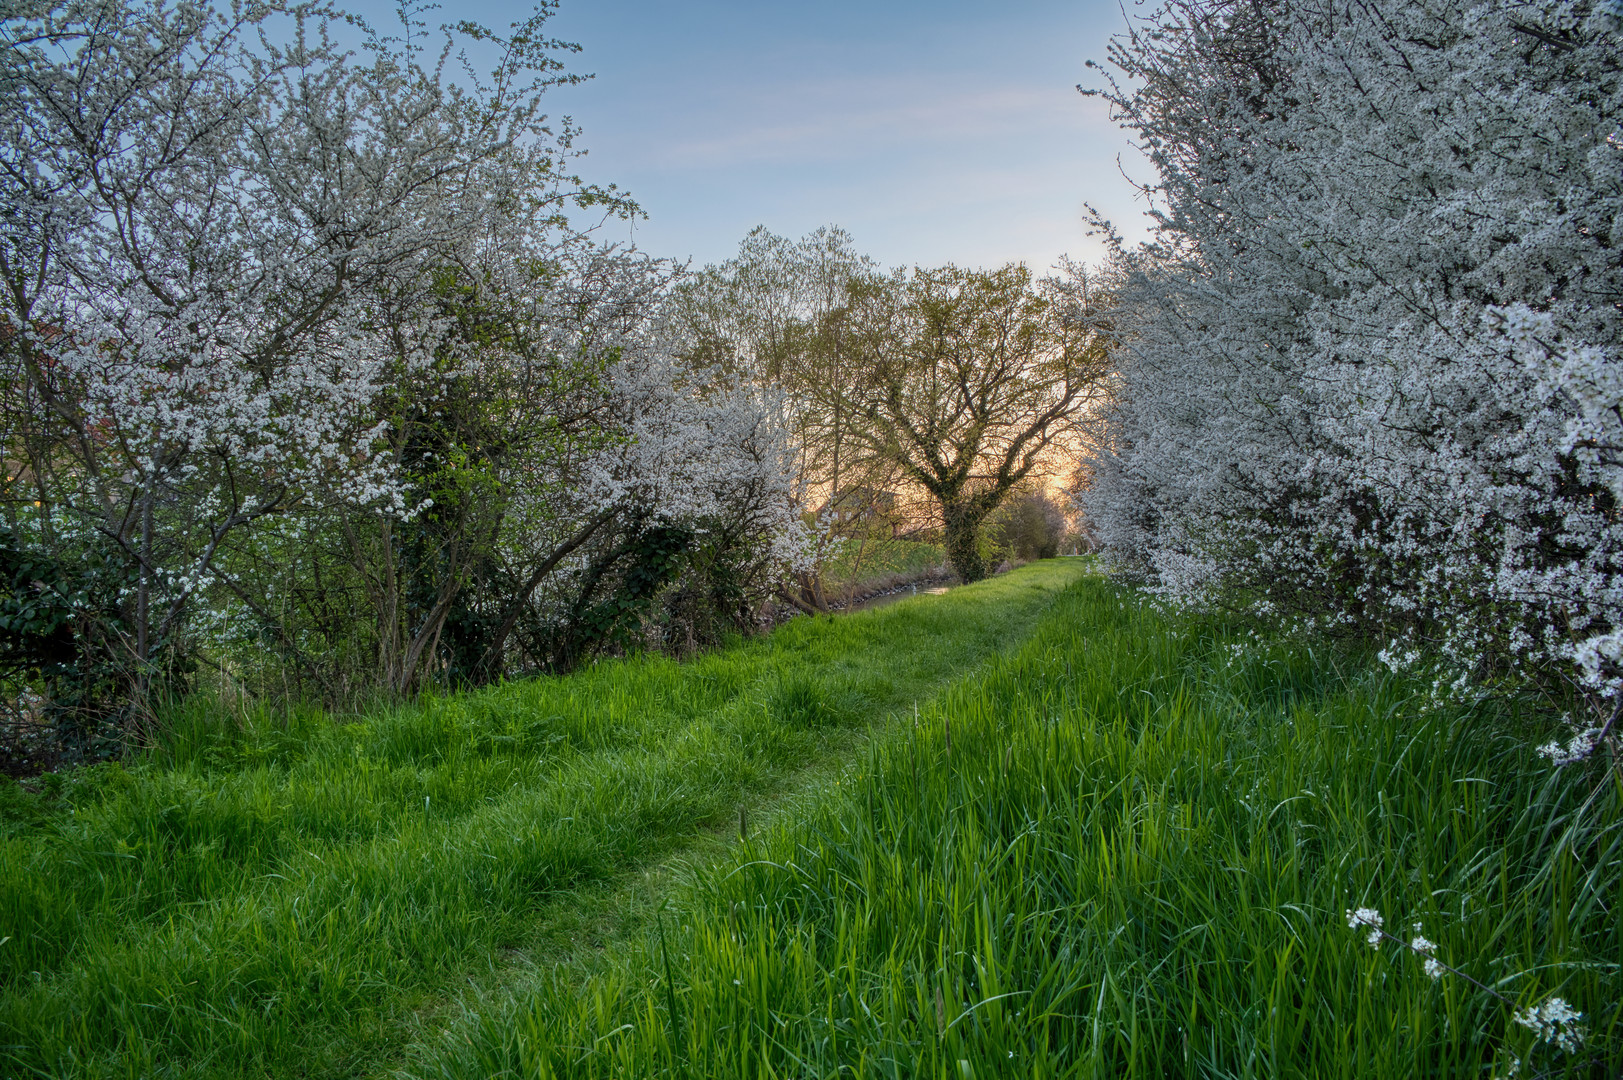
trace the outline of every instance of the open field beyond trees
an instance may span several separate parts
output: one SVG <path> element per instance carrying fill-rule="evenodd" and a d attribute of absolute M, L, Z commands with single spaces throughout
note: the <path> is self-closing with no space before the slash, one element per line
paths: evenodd
<path fill-rule="evenodd" d="M 919 1076 L 1471 1076 L 1502 1073 L 1514 1056 L 1534 1075 L 1616 1075 L 1623 944 L 1620 794 L 1601 764 L 1557 771 L 1533 754 L 1512 702 L 1446 707 L 1382 666 L 1154 610 L 1075 560 L 1047 561 L 956 591 L 832 621 L 807 619 L 686 664 L 639 657 L 350 719 L 196 706 L 174 717 L 174 733 L 148 757 L 6 790 L 0 1072 L 20 1076 Z M 1589 1041 L 1567 1058 L 1512 1022 L 1510 1007 L 1456 975 L 1427 978 L 1419 956 L 1368 948 L 1343 913 L 1376 907 L 1400 937 L 1417 922 L 1441 959 L 1525 1006 L 1557 993 L 1585 1013 Z"/>

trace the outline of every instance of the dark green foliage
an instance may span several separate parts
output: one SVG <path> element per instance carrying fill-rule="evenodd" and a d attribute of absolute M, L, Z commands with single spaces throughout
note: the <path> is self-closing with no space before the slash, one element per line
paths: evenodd
<path fill-rule="evenodd" d="M 73 602 L 75 590 L 57 562 L 42 554 L 23 550 L 9 531 L 0 529 L 0 675 L 9 680 L 62 672 L 72 668 L 77 650 L 74 632 L 76 617 Z"/>
<path fill-rule="evenodd" d="M 623 542 L 593 560 L 587 571 L 584 582 L 551 651 L 553 668 L 559 671 L 569 671 L 601 649 L 628 646 L 659 591 L 680 573 L 693 538 L 692 530 L 664 523 L 634 530 Z"/>
<path fill-rule="evenodd" d="M 402 456 L 402 469 L 408 479 L 408 504 L 432 504 L 399 527 L 400 561 L 406 626 L 414 630 L 431 620 L 446 591 L 455 590 L 450 609 L 443 617 L 438 637 L 450 685 L 465 685 L 474 674 L 502 605 L 498 565 L 491 553 L 506 492 L 499 480 L 501 460 L 508 451 L 507 439 L 494 412 L 465 377 L 443 379 L 437 395 L 408 409 L 399 426 L 409 433 Z"/>
<path fill-rule="evenodd" d="M 117 590 L 127 577 L 125 566 L 90 553 L 76 566 L 32 548 L 0 525 L 0 685 L 5 686 L 6 714 L 0 718 L 0 771 L 26 775 L 63 764 L 96 760 L 117 752 L 128 713 L 126 698 L 130 671 L 118 662 L 115 641 L 122 628 Z"/>
<path fill-rule="evenodd" d="M 778 568 L 762 558 L 759 546 L 731 523 L 713 520 L 706 523 L 705 531 L 694 534 L 681 573 L 661 597 L 652 622 L 666 650 L 680 656 L 724 645 L 730 638 L 755 632 L 755 609 L 774 584 Z"/>

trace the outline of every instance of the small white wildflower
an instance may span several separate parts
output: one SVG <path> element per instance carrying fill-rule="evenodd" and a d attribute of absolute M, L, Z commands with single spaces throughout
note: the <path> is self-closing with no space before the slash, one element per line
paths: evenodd
<path fill-rule="evenodd" d="M 1410 948 L 1417 953 L 1427 954 L 1431 954 L 1435 951 L 1436 945 L 1423 936 L 1417 934 L 1410 943 Z"/>
<path fill-rule="evenodd" d="M 1446 970 L 1442 963 L 1434 957 L 1428 956 L 1425 960 L 1423 965 L 1425 973 L 1434 980 L 1440 979 Z"/>
<path fill-rule="evenodd" d="M 1355 929 L 1366 925 L 1380 927 L 1384 921 L 1378 911 L 1372 908 L 1347 909 L 1346 916 L 1349 927 Z"/>
<path fill-rule="evenodd" d="M 1356 929 L 1366 926 L 1371 928 L 1366 937 L 1367 943 L 1373 948 L 1378 948 L 1381 940 L 1384 920 L 1377 910 L 1372 908 L 1349 909 L 1346 913 L 1349 928 Z"/>
<path fill-rule="evenodd" d="M 1566 1053 L 1573 1053 L 1583 1041 L 1587 1030 L 1577 1025 L 1583 1014 L 1573 1008 L 1561 998 L 1552 997 L 1539 1005 L 1528 1009 L 1519 1010 L 1512 1016 L 1515 1022 L 1534 1031 L 1540 1040 L 1553 1043 Z"/>

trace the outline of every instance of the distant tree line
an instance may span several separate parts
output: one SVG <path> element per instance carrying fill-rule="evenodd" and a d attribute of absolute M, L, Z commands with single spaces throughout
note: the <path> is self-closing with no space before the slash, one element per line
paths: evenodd
<path fill-rule="evenodd" d="M 1106 400 L 1111 370 L 1110 293 L 1081 266 L 1066 264 L 1054 275 L 1038 279 L 1023 264 L 979 271 L 952 266 L 883 273 L 837 228 L 823 228 L 795 242 L 758 229 L 745 239 L 736 258 L 703 271 L 677 285 L 678 309 L 698 356 L 777 387 L 796 451 L 803 502 L 826 507 L 824 541 L 851 537 L 877 514 L 914 535 L 939 539 L 958 578 L 971 582 L 986 575 L 988 540 L 1010 533 L 998 514 L 1012 496 L 1036 508 L 1022 535 L 1045 530 L 1053 535 L 1040 542 L 1020 540 L 1018 553 L 1052 552 L 1064 531 L 1062 497 L 1046 490 L 1079 455 L 1087 430 Z"/>

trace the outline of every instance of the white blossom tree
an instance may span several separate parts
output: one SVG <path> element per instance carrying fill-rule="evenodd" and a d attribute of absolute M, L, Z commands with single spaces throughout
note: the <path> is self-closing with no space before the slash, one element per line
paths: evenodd
<path fill-rule="evenodd" d="M 1428 645 L 1448 659 L 1459 685 L 1491 673 L 1570 673 L 1601 699 L 1619 694 L 1623 589 L 1620 579 L 1619 334 L 1623 327 L 1623 66 L 1618 14 L 1609 3 L 1310 0 L 1305 3 L 1170 3 L 1118 42 L 1112 52 L 1127 81 L 1104 92 L 1157 167 L 1154 242 L 1116 255 L 1123 273 L 1121 386 L 1107 447 L 1094 458 L 1086 509 L 1105 543 L 1150 569 L 1166 594 L 1189 601 L 1214 599 L 1387 636 L 1394 663 Z"/>
<path fill-rule="evenodd" d="M 805 513 L 853 501 L 854 493 L 880 491 L 894 486 L 895 470 L 853 461 L 850 414 L 825 389 L 853 377 L 859 361 L 849 343 L 845 325 L 853 287 L 880 279 L 877 263 L 856 251 L 852 237 L 839 227 L 824 226 L 795 241 L 756 226 L 741 242 L 735 258 L 706 267 L 677 283 L 671 307 L 671 326 L 687 357 L 742 374 L 760 387 L 770 387 L 780 422 L 789 429 L 799 484 L 795 501 Z M 813 613 L 828 610 L 820 561 L 838 547 L 851 554 L 867 515 L 824 512 L 817 527 L 818 556 L 798 577 L 799 589 L 782 594 L 790 603 Z"/>
<path fill-rule="evenodd" d="M 378 682 L 405 691 L 434 666 L 444 624 L 480 559 L 497 552 L 526 581 L 507 606 L 528 603 L 537 583 L 627 506 L 660 518 L 696 513 L 747 474 L 769 488 L 782 473 L 758 400 L 712 392 L 651 394 L 647 380 L 673 374 L 656 316 L 671 270 L 635 254 L 602 249 L 567 221 L 567 207 L 636 212 L 615 189 L 587 186 L 568 172 L 575 130 L 551 125 L 539 107 L 546 88 L 568 79 L 556 55 L 570 48 L 541 34 L 551 3 L 503 35 L 466 22 L 433 37 L 409 7 L 394 37 L 312 6 L 64 0 L 8 10 L 0 27 L 0 267 L 4 290 L 6 513 L 11 536 L 69 561 L 97 549 L 120 570 L 121 596 L 104 638 L 140 716 L 154 679 L 204 596 L 216 625 L 240 608 L 298 656 L 304 632 L 279 604 L 276 562 L 337 543 L 373 619 Z M 662 425 L 681 429 L 687 454 L 678 460 L 654 447 Z M 486 651 L 500 666 L 501 634 Z"/>

